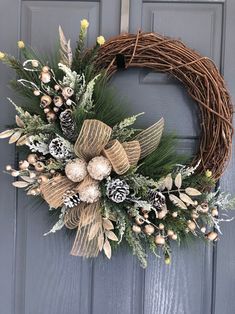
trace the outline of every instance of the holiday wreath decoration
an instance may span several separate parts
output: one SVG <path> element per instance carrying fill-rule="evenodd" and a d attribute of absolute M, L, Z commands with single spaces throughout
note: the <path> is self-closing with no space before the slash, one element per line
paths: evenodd
<path fill-rule="evenodd" d="M 46 235 L 64 228 L 77 230 L 71 254 L 86 257 L 96 257 L 102 250 L 109 259 L 113 249 L 125 239 L 139 259 L 143 267 L 147 267 L 147 258 L 146 247 L 157 256 L 163 251 L 166 263 L 170 263 L 171 249 L 171 241 L 180 243 L 189 238 L 201 238 L 207 241 L 216 241 L 220 232 L 220 222 L 231 220 L 223 210 L 232 208 L 235 202 L 229 199 L 228 195 L 219 191 L 213 191 L 216 181 L 221 175 L 230 156 L 232 133 L 232 104 L 223 80 L 213 62 L 188 48 L 180 42 L 151 33 L 123 34 L 106 42 L 103 36 L 98 37 L 95 47 L 88 50 L 84 48 L 86 35 L 89 22 L 84 19 L 81 23 L 81 28 L 75 52 L 59 26 L 60 50 L 48 61 L 41 57 L 30 47 L 26 47 L 23 41 L 17 42 L 23 61 L 1 52 L 0 59 L 15 70 L 18 78 L 10 83 L 24 98 L 23 104 L 17 105 L 10 99 L 16 110 L 16 125 L 0 134 L 0 138 L 9 138 L 9 143 L 16 143 L 17 147 L 27 149 L 21 152 L 21 156 L 27 155 L 19 163 L 19 169 L 14 169 L 8 164 L 5 169 L 14 177 L 19 179 L 12 184 L 18 188 L 25 188 L 28 195 L 41 197 L 48 203 L 50 210 L 58 214 L 58 220 Z M 199 103 L 202 120 L 202 137 L 198 156 L 190 163 L 190 158 L 175 154 L 175 138 L 171 135 L 163 134 L 165 122 L 163 118 L 145 129 L 138 129 L 133 125 L 140 114 L 127 118 L 122 107 L 123 102 L 110 87 L 108 79 L 119 67 L 146 67 L 158 71 L 168 72 L 186 85 L 190 95 Z"/>

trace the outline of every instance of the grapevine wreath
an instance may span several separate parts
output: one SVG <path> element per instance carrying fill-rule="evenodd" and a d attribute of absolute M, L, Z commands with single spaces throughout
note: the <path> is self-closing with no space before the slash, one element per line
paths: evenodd
<path fill-rule="evenodd" d="M 21 53 L 21 61 L 1 51 L 0 59 L 16 71 L 17 79 L 10 83 L 24 98 L 22 105 L 17 105 L 10 99 L 17 112 L 14 126 L 0 134 L 0 138 L 9 138 L 9 143 L 15 143 L 22 151 L 20 156 L 25 156 L 19 163 L 18 169 L 14 169 L 8 164 L 5 170 L 18 179 L 12 184 L 18 188 L 25 188 L 28 195 L 41 197 L 48 203 L 50 210 L 57 214 L 57 221 L 50 231 L 44 234 L 53 233 L 63 228 L 75 229 L 76 233 L 71 254 L 86 257 L 96 257 L 101 250 L 110 259 L 112 250 L 125 239 L 143 267 L 147 266 L 147 248 L 158 257 L 163 252 L 166 263 L 170 262 L 172 241 L 180 243 L 190 238 L 201 238 L 208 242 L 217 240 L 221 221 L 230 221 L 224 210 L 232 208 L 234 202 L 224 193 L 213 190 L 229 159 L 232 139 L 232 104 L 223 79 L 212 61 L 189 48 L 179 41 L 164 37 L 154 33 L 122 34 L 106 42 L 103 36 L 98 36 L 96 45 L 91 49 L 85 49 L 85 41 L 89 22 L 84 19 L 81 23 L 79 38 L 74 53 L 60 26 L 59 30 L 60 48 L 50 60 L 40 57 L 31 47 L 26 47 L 23 41 L 17 42 Z M 109 78 L 120 68 L 136 67 L 147 68 L 172 75 L 185 85 L 189 93 L 199 106 L 201 119 L 201 140 L 197 156 L 192 160 L 175 152 L 175 136 L 164 134 L 164 118 L 145 129 L 139 129 L 134 126 L 139 114 L 126 118 L 123 102 L 109 85 Z"/>

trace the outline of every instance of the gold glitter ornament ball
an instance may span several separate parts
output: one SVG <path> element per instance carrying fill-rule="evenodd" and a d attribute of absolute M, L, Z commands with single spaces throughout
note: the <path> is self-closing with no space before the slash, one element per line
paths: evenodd
<path fill-rule="evenodd" d="M 65 167 L 65 173 L 68 179 L 74 182 L 81 182 L 87 175 L 87 165 L 85 161 L 77 158 L 67 163 Z"/>
<path fill-rule="evenodd" d="M 99 157 L 95 157 L 88 163 L 87 170 L 91 177 L 96 180 L 100 181 L 109 176 L 111 172 L 112 168 L 111 164 L 108 159 L 102 156 L 97 156 Z"/>

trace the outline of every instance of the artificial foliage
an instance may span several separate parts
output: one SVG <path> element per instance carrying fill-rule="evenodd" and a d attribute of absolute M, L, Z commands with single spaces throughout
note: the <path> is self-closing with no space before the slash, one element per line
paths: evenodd
<path fill-rule="evenodd" d="M 128 117 L 125 112 L 126 104 L 109 85 L 106 73 L 102 68 L 97 72 L 97 57 L 106 41 L 103 36 L 98 36 L 96 45 L 90 50 L 85 50 L 85 40 L 89 24 L 88 20 L 82 20 L 77 46 L 74 53 L 60 26 L 59 29 L 60 47 L 51 58 L 52 62 L 38 56 L 32 48 L 26 46 L 22 40 L 17 43 L 21 53 L 21 60 L 4 53 L 0 52 L 0 60 L 15 70 L 18 79 L 11 81 L 11 86 L 24 96 L 22 103 L 18 104 L 9 99 L 16 110 L 15 125 L 0 134 L 0 138 L 9 138 L 9 144 L 16 143 L 16 147 L 25 147 L 27 151 L 27 158 L 20 161 L 18 170 L 6 165 L 6 171 L 18 179 L 12 183 L 16 188 L 24 188 L 29 196 L 40 196 L 48 203 L 50 212 L 54 212 L 57 220 L 52 228 L 45 235 L 51 234 L 63 228 L 77 230 L 71 254 L 86 257 L 96 257 L 101 251 L 110 259 L 113 250 L 125 240 L 144 268 L 147 266 L 147 256 L 150 251 L 158 257 L 163 254 L 168 265 L 171 257 L 171 243 L 176 242 L 181 243 L 190 238 L 200 238 L 210 242 L 217 240 L 221 221 L 230 221 L 225 211 L 232 208 L 233 202 L 228 195 L 214 190 L 216 182 L 213 178 L 213 169 L 208 169 L 202 173 L 197 172 L 201 162 L 190 166 L 190 157 L 179 155 L 175 152 L 176 140 L 175 136 L 163 134 L 165 122 L 163 118 L 146 129 L 135 128 L 135 122 L 142 113 Z"/>

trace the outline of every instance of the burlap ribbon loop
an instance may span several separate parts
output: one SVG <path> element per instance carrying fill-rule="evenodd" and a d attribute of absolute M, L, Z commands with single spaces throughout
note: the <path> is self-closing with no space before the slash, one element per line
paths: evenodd
<path fill-rule="evenodd" d="M 60 177 L 55 177 L 51 179 L 47 182 L 41 184 L 41 187 L 40 185 L 42 195 L 45 200 L 51 207 L 56 208 L 61 207 L 63 204 L 63 196 L 65 192 L 69 190 L 73 190 L 77 185 L 77 184 L 69 180 L 67 177 L 63 176 L 58 176 Z"/>
<path fill-rule="evenodd" d="M 135 138 L 139 143 L 141 148 L 141 152 L 140 159 L 144 158 L 153 152 L 158 146 L 160 142 L 162 135 L 164 127 L 164 120 L 162 117 L 160 120 L 148 128 L 139 133 Z"/>
<path fill-rule="evenodd" d="M 85 120 L 82 126 L 82 128 L 80 132 L 74 147 L 75 154 L 79 157 L 89 161 L 89 159 L 90 159 L 96 156 L 99 156 L 104 147 L 107 145 L 111 136 L 112 130 L 109 126 L 102 122 L 98 120 L 90 119 L 92 120 Z"/>
<path fill-rule="evenodd" d="M 122 145 L 127 155 L 130 165 L 131 166 L 136 166 L 140 158 L 141 150 L 140 144 L 137 140 L 135 141 L 126 142 L 122 143 Z"/>
<path fill-rule="evenodd" d="M 112 140 L 114 141 L 110 141 L 103 151 L 104 156 L 107 158 L 108 158 L 112 165 L 113 170 L 118 174 L 121 175 L 128 171 L 128 170 L 130 167 L 130 165 L 127 154 L 122 144 L 117 140 Z"/>

